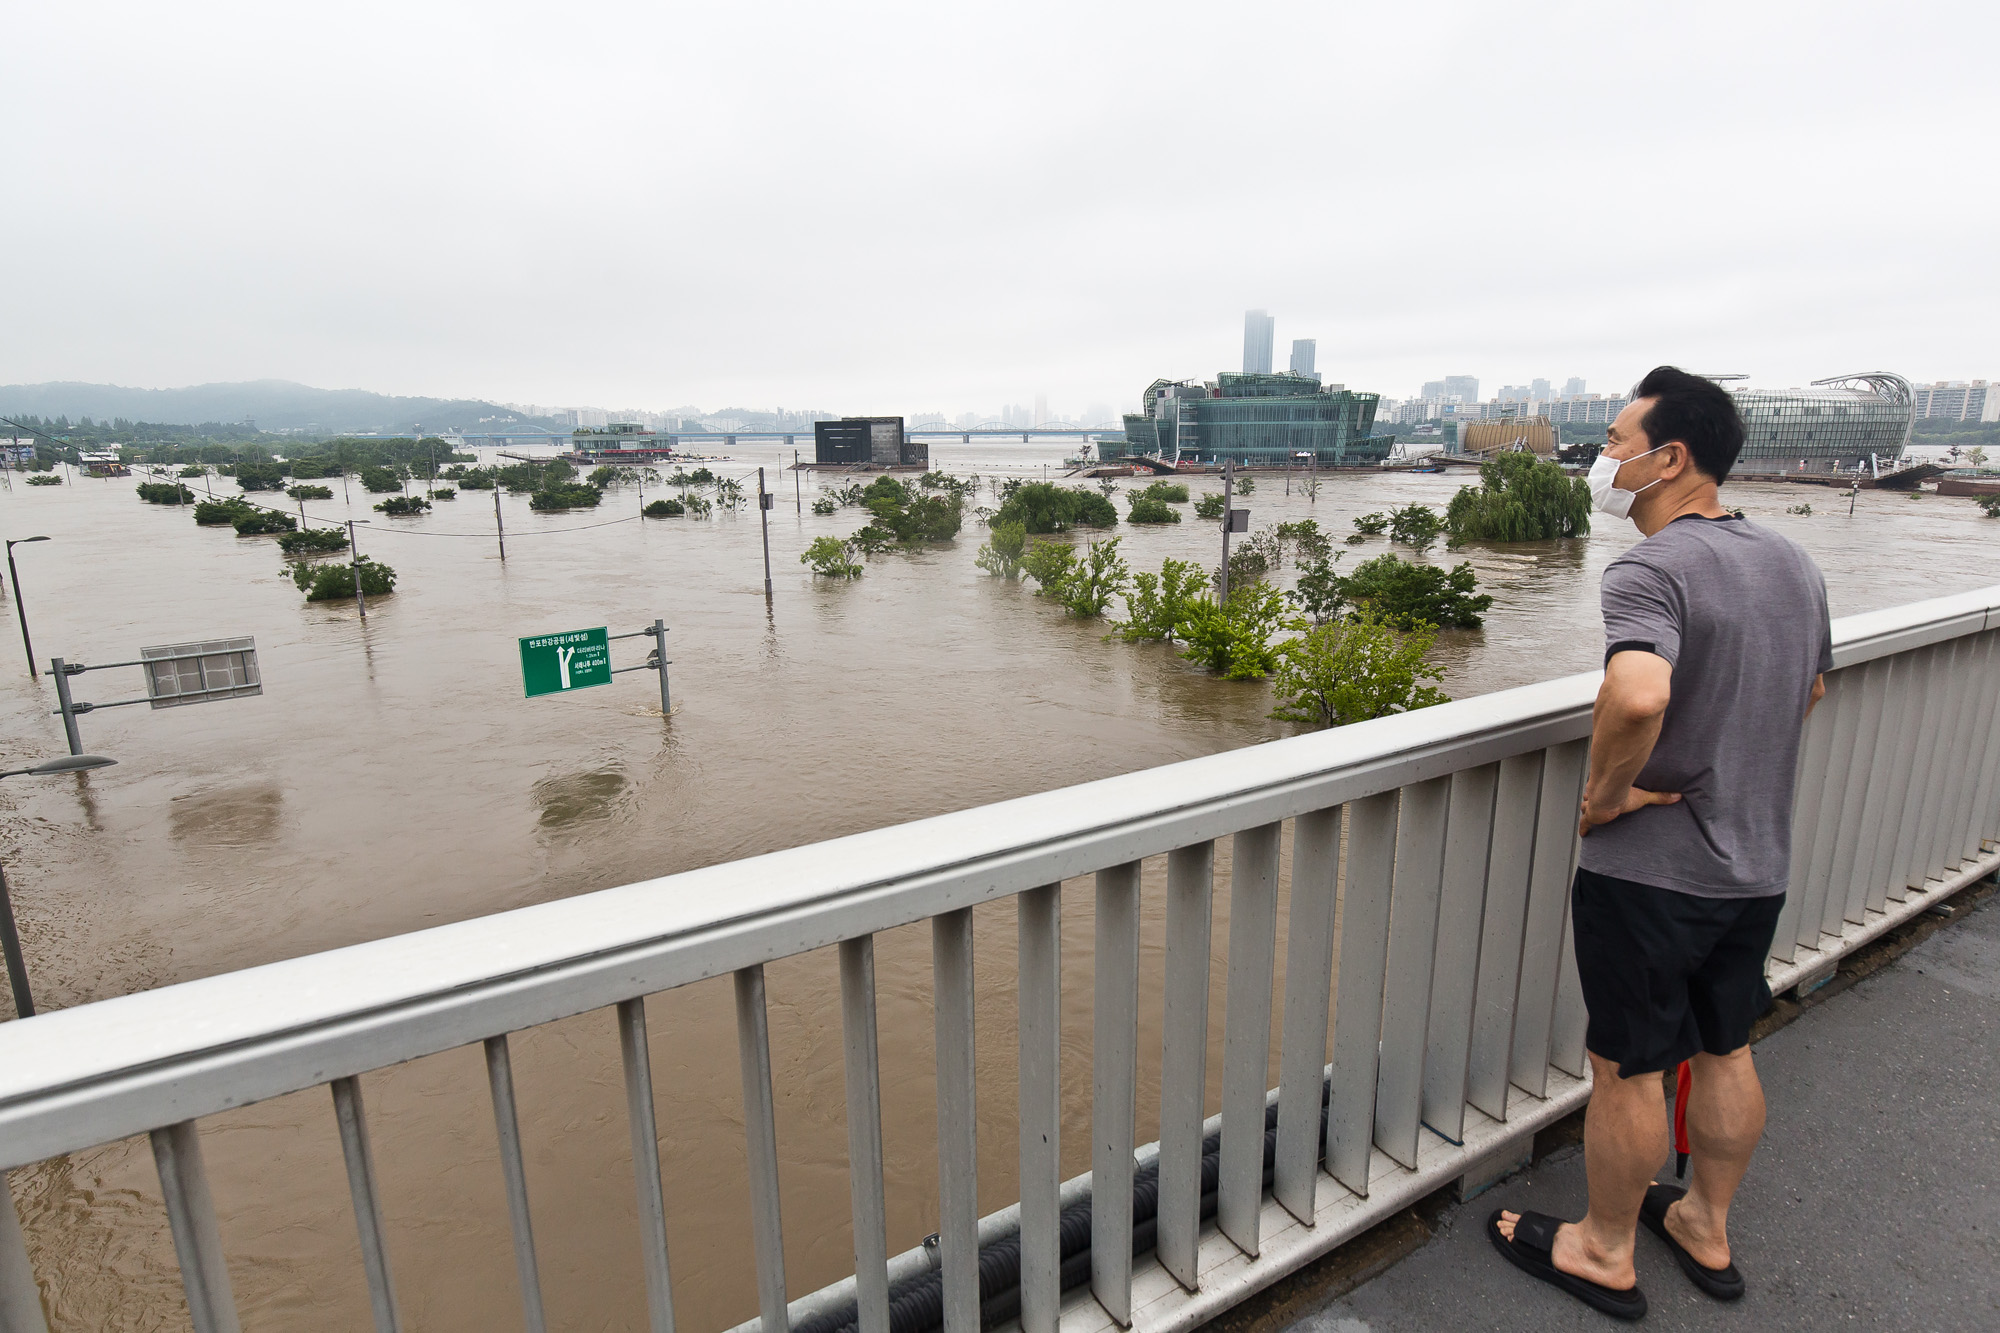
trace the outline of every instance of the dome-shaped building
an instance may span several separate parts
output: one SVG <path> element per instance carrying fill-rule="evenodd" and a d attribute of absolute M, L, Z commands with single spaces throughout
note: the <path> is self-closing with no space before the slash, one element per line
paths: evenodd
<path fill-rule="evenodd" d="M 1869 470 L 1872 456 L 1884 468 L 1899 457 L 1909 440 L 1914 420 L 1915 395 L 1909 380 L 1887 372 L 1868 372 L 1816 381 L 1808 388 L 1778 389 L 1732 388 L 1747 433 L 1736 471 L 1748 474 Z"/>

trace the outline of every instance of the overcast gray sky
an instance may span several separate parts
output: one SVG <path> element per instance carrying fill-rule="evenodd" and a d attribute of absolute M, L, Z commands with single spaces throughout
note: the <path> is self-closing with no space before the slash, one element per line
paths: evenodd
<path fill-rule="evenodd" d="M 8 5 L 0 161 L 0 383 L 71 379 L 154 387 L 265 377 L 387 392 L 610 406 L 812 406 L 849 412 L 983 409 L 1045 393 L 1055 411 L 1132 405 L 1145 382 L 1236 367 L 1246 306 L 1274 311 L 1279 343 L 1315 336 L 1327 378 L 1401 397 L 1446 371 L 1479 374 L 1484 392 L 1540 374 L 1615 390 L 1659 360 L 1781 383 L 1881 367 L 1922 379 L 2000 375 L 1994 316 L 2000 289 L 2000 21 L 1992 4 L 1956 3 L 1083 3 L 443 3 L 231 3 Z"/>

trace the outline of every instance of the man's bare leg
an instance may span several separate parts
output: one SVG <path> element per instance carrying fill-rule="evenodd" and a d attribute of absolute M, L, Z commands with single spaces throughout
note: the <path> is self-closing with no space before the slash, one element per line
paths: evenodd
<path fill-rule="evenodd" d="M 1552 1258 L 1558 1269 L 1620 1291 L 1635 1286 L 1634 1247 L 1641 1204 L 1668 1151 L 1668 1126 L 1661 1075 L 1657 1072 L 1626 1079 L 1619 1077 L 1617 1064 L 1590 1054 L 1594 1080 L 1592 1094 L 1585 1116 L 1585 1156 L 1590 1208 L 1580 1223 L 1566 1223 L 1558 1230 Z M 1511 1240 L 1518 1214 L 1503 1211 L 1498 1230 Z"/>
<path fill-rule="evenodd" d="M 1729 1207 L 1763 1131 L 1766 1118 L 1765 1098 L 1747 1045 L 1723 1057 L 1699 1053 L 1692 1060 L 1692 1083 L 1687 1114 L 1689 1144 L 1692 1154 L 1692 1175 L 1687 1196 L 1670 1207 L 1665 1218 L 1666 1229 L 1697 1262 L 1713 1270 L 1727 1267 L 1731 1261 L 1726 1229 Z"/>

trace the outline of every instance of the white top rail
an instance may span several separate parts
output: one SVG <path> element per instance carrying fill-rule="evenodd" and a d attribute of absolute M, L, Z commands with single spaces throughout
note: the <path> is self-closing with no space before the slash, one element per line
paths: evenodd
<path fill-rule="evenodd" d="M 515 910 L 0 1024 L 0 1170 L 342 1078 L 779 958 L 1587 735 L 1599 673 L 1591 672 Z M 1833 625 L 1837 668 L 2000 626 L 2000 585 L 1839 620 Z"/>

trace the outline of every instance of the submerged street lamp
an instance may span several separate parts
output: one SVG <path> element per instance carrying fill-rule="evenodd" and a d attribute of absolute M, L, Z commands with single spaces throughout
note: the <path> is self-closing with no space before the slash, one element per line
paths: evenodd
<path fill-rule="evenodd" d="M 27 973 L 11 905 L 3 867 L 0 867 L 0 954 L 3 954 L 17 1016 L 22 1018 L 31 1017 L 35 1012 Z M 0 778 L 24 775 L 53 775 L 83 771 L 115 765 L 118 761 L 104 756 L 86 754 L 60 757 L 26 768 L 0 772 Z"/>
<path fill-rule="evenodd" d="M 22 635 L 31 677 L 39 680 L 39 673 L 36 669 L 22 602 L 19 579 L 12 554 L 14 545 L 51 540 L 46 535 L 39 535 L 23 539 L 9 539 L 5 542 L 9 573 L 13 586 Z"/>

